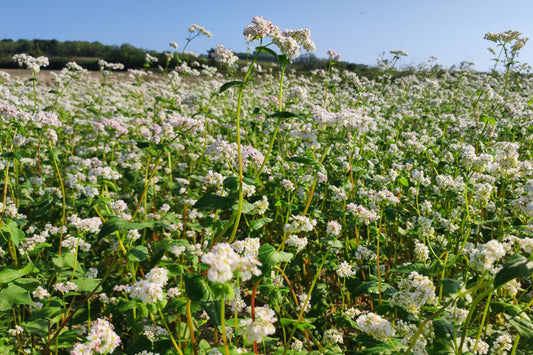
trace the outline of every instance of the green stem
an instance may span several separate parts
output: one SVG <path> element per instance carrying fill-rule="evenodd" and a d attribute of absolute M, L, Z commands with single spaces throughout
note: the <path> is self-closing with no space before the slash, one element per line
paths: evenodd
<path fill-rule="evenodd" d="M 242 212 L 243 200 L 243 175 L 242 152 L 241 143 L 240 128 L 240 124 L 242 104 L 243 91 L 253 69 L 255 63 L 257 59 L 260 52 L 258 51 L 254 57 L 243 80 L 244 84 L 240 86 L 238 94 L 236 118 L 236 139 L 238 154 L 238 161 L 239 195 L 237 211 L 234 226 L 231 234 L 229 238 L 229 243 L 232 243 L 234 239 L 238 229 L 241 216 Z"/>
<path fill-rule="evenodd" d="M 478 335 L 477 335 L 474 347 L 474 349 L 477 349 L 477 346 L 484 328 L 485 321 L 487 316 L 488 310 L 490 303 L 490 302 L 492 296 L 492 292 L 488 297 L 483 314 L 482 320 L 479 327 Z"/>
<path fill-rule="evenodd" d="M 157 304 L 157 310 L 166 329 L 172 343 L 177 352 L 181 355 L 183 355 L 183 353 L 173 337 L 172 332 L 169 328 L 167 323 L 161 310 L 161 308 L 159 304 Z M 152 317 L 154 316 L 151 313 Z"/>
<path fill-rule="evenodd" d="M 221 299 L 220 315 L 221 319 L 221 326 L 220 324 L 224 345 L 225 353 L 226 355 L 230 355 L 230 353 L 228 345 L 226 332 L 225 327 L 225 296 L 222 296 Z"/>
<path fill-rule="evenodd" d="M 309 301 L 319 275 L 323 267 L 329 253 L 329 250 L 323 255 L 321 263 L 316 272 L 310 288 L 307 294 L 307 296 L 301 307 L 295 324 L 284 347 L 283 355 L 287 353 L 289 346 L 292 340 L 300 322 L 303 318 L 303 313 Z"/>
<path fill-rule="evenodd" d="M 59 250 L 58 252 L 60 256 L 61 254 L 61 245 L 63 237 L 63 227 L 66 226 L 66 194 L 63 181 L 55 155 L 52 153 L 51 154 L 55 170 L 60 184 L 62 196 L 62 211 L 61 224 L 60 233 Z M 52 152 L 52 150 L 52 144 L 49 140 L 49 147 Z"/>

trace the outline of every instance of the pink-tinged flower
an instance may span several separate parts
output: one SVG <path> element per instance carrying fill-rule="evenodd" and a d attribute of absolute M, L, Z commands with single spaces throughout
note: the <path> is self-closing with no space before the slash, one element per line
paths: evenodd
<path fill-rule="evenodd" d="M 104 354 L 113 353 L 116 348 L 120 345 L 121 341 L 120 337 L 114 332 L 112 324 L 105 320 L 101 319 L 98 319 L 92 323 L 91 330 L 87 336 L 87 342 L 83 344 L 79 343 L 75 344 L 75 345 L 71 352 L 72 355 L 93 354 L 93 353 Z"/>
<path fill-rule="evenodd" d="M 243 33 L 247 42 L 249 42 L 266 37 L 271 36 L 275 32 L 279 32 L 279 28 L 270 21 L 261 16 L 255 16 L 252 20 L 252 24 L 247 25 L 244 30 Z"/>

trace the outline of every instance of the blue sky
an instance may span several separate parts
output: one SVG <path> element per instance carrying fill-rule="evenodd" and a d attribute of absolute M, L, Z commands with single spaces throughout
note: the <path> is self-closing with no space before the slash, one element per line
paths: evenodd
<path fill-rule="evenodd" d="M 403 65 L 415 65 L 425 62 L 431 56 L 437 57 L 440 64 L 447 68 L 464 60 L 475 62 L 477 70 L 487 70 L 492 66 L 491 55 L 486 48 L 493 44 L 483 39 L 485 32 L 502 32 L 506 30 L 520 30 L 525 37 L 533 37 L 533 1 L 501 0 L 335 0 L 272 0 L 268 1 L 166 0 L 155 1 L 121 0 L 101 0 L 81 1 L 77 0 L 19 1 L 0 0 L 1 17 L 0 24 L 0 38 L 23 39 L 44 39 L 97 41 L 110 45 L 130 44 L 144 49 L 162 51 L 171 50 L 168 42 L 175 41 L 183 48 L 189 25 L 193 23 L 203 26 L 214 34 L 212 38 L 198 37 L 187 48 L 201 54 L 220 43 L 236 51 L 246 51 L 247 46 L 242 33 L 244 26 L 250 22 L 253 16 L 260 15 L 270 20 L 282 29 L 309 28 L 317 48 L 315 55 L 324 59 L 329 48 L 341 54 L 342 60 L 375 66 L 377 57 L 394 49 L 403 49 L 410 55 L 402 60 Z M 519 61 L 533 64 L 533 38 L 520 53 Z"/>

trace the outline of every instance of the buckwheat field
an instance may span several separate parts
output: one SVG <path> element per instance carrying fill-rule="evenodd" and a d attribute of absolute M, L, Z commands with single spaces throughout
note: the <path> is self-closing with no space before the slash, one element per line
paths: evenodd
<path fill-rule="evenodd" d="M 145 69 L 123 71 L 123 64 L 101 61 L 99 78 L 73 62 L 46 84 L 36 77 L 49 60 L 20 53 L 13 58 L 30 77 L 0 72 L 0 354 L 415 354 L 531 354 L 533 350 L 532 310 L 533 186 L 533 79 L 516 59 L 527 40 L 517 31 L 485 34 L 499 69 L 489 73 L 475 72 L 466 61 L 458 68 L 442 70 L 434 59 L 406 76 L 397 69 L 406 52 L 394 49 L 379 61 L 374 78 L 335 68 L 341 56 L 330 49 L 322 71 L 298 72 L 291 68 L 293 58 L 315 48 L 308 29 L 282 31 L 267 19 L 256 16 L 244 30 L 245 39 L 255 47 L 246 63 L 220 44 L 213 53 L 217 67 L 182 61 L 175 42 L 169 55 L 181 63 L 175 70 L 147 55 Z M 200 26 L 191 25 L 186 42 L 212 33 Z M 259 54 L 272 56 L 276 65 L 263 68 L 256 62 Z"/>

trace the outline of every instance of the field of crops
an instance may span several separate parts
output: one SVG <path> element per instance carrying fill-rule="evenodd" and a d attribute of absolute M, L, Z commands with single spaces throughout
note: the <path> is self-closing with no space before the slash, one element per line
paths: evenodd
<path fill-rule="evenodd" d="M 219 45 L 215 54 L 220 69 L 183 62 L 178 69 L 154 75 L 157 65 L 148 55 L 146 69 L 117 74 L 121 64 L 101 62 L 101 77 L 88 76 L 84 69 L 71 63 L 47 85 L 35 78 L 46 59 L 20 55 L 15 58 L 33 79 L 0 73 L 0 354 L 337 354 L 530 354 L 533 350 L 532 312 L 533 186 L 533 79 L 520 69 L 515 59 L 526 40 L 516 32 L 486 35 L 503 70 L 491 74 L 475 72 L 467 65 L 444 71 L 435 62 L 406 77 L 394 69 L 406 53 L 397 50 L 381 60 L 377 76 L 369 79 L 335 69 L 339 56 L 331 50 L 323 71 L 300 74 L 291 71 L 291 59 L 301 51 L 315 48 L 307 30 L 282 31 L 259 16 L 244 30 L 246 39 L 256 45 L 256 53 L 269 53 L 278 59 L 278 69 L 262 70 L 252 54 L 248 64 L 238 66 L 232 52 Z M 196 25 L 189 38 L 210 33 Z"/>

